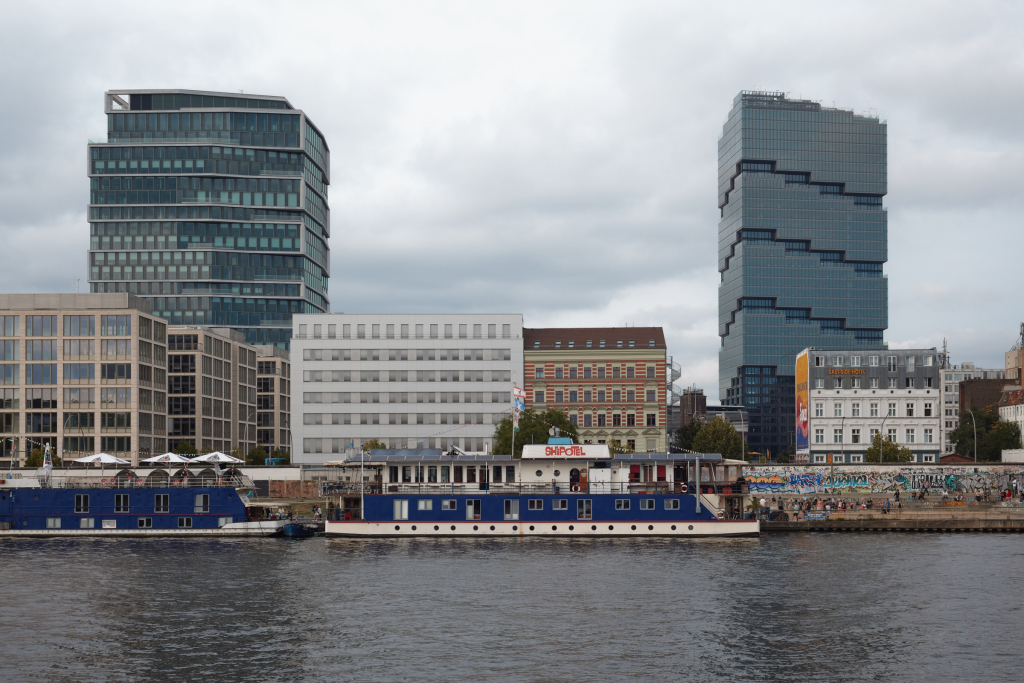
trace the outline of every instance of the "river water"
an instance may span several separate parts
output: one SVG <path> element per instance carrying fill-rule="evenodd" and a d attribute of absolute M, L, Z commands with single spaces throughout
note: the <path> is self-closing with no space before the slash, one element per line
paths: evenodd
<path fill-rule="evenodd" d="M 0 542 L 0 681 L 425 681 L 684 680 L 705 681 L 1024 680 L 1024 535 L 795 534 L 746 539 L 639 540 L 627 539 L 166 540 L 9 540 Z"/>

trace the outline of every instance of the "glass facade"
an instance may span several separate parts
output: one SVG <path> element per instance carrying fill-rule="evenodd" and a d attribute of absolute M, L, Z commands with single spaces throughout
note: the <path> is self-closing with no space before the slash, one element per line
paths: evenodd
<path fill-rule="evenodd" d="M 251 97 L 187 91 L 111 91 L 106 94 L 107 133 L 104 141 L 90 141 L 88 153 L 90 242 L 89 277 L 91 292 L 127 292 L 149 299 L 154 312 L 173 324 L 226 326 L 242 331 L 248 344 L 270 344 L 289 349 L 293 314 L 329 312 L 330 224 L 328 197 L 330 158 L 326 141 L 304 114 L 279 97 Z"/>
<path fill-rule="evenodd" d="M 828 349 L 884 348 L 882 335 L 887 326 L 887 283 L 882 268 L 887 259 L 887 215 L 881 201 L 887 190 L 887 126 L 874 117 L 823 107 L 817 102 L 787 99 L 782 92 L 743 92 L 736 97 L 719 141 L 719 273 L 720 397 L 723 405 L 746 406 L 751 416 L 747 442 L 750 450 L 775 457 L 795 442 L 795 356 L 805 348 Z"/>

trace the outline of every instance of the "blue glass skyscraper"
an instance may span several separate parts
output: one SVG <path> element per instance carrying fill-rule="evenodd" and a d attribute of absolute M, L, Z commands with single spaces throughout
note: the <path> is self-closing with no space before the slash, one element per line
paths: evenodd
<path fill-rule="evenodd" d="M 91 292 L 126 292 L 149 299 L 153 312 L 174 324 L 223 326 L 240 330 L 249 344 L 270 344 L 289 348 L 292 314 L 328 312 L 330 213 L 328 203 L 330 153 L 323 136 L 306 114 L 283 97 L 197 91 L 131 89 L 105 93 L 106 137 L 89 143 L 90 225 L 89 279 Z"/>
<path fill-rule="evenodd" d="M 724 405 L 746 406 L 750 414 L 748 443 L 750 450 L 777 456 L 795 441 L 794 388 L 795 356 L 805 348 L 832 349 L 881 348 L 887 323 L 887 283 L 882 270 L 887 258 L 887 216 L 881 201 L 887 189 L 886 124 L 875 117 L 821 106 L 818 102 L 788 99 L 783 92 L 742 92 L 736 97 L 719 141 L 719 273 L 720 397 Z"/>

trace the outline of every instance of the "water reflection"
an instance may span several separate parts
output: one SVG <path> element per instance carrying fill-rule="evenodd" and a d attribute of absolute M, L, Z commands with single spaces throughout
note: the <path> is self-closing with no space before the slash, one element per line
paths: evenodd
<path fill-rule="evenodd" d="M 111 680 L 465 680 L 485 678 L 528 680 L 838 680 L 891 677 L 907 680 L 1013 676 L 1021 663 L 1015 655 L 1024 538 L 1016 536 L 800 535 L 749 539 L 342 539 L 108 540 L 19 540 L 0 543 L 3 584 L 0 678 L 63 681 Z"/>

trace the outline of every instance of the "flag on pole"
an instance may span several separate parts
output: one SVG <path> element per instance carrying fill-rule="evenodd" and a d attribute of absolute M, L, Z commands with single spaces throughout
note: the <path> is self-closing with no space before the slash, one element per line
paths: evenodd
<path fill-rule="evenodd" d="M 513 386 L 513 425 L 514 429 L 518 429 L 519 417 L 520 413 L 525 409 L 525 393 L 520 387 Z"/>

